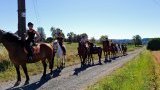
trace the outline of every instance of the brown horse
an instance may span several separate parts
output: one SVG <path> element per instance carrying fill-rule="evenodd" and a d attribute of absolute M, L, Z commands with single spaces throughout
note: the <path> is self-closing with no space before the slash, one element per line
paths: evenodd
<path fill-rule="evenodd" d="M 89 49 L 88 49 L 84 43 L 83 45 L 80 41 L 79 43 L 78 50 L 78 54 L 80 58 L 81 62 L 81 67 L 85 66 L 86 64 L 86 60 L 88 56 Z"/>
<path fill-rule="evenodd" d="M 90 54 L 89 57 L 89 64 L 90 64 L 92 60 L 92 65 L 94 65 L 93 53 L 94 54 L 98 54 L 99 60 L 99 64 L 103 64 L 101 62 L 102 52 L 102 48 L 98 46 L 94 46 L 94 44 L 93 43 L 89 43 L 89 51 L 90 49 L 89 54 Z"/>
<path fill-rule="evenodd" d="M 22 66 L 24 72 L 26 77 L 26 81 L 25 84 L 29 84 L 29 77 L 26 65 L 28 63 L 33 63 L 37 62 L 41 60 L 42 63 L 44 68 L 43 76 L 45 79 L 46 73 L 46 66 L 47 68 L 46 59 L 47 59 L 49 63 L 49 67 L 52 73 L 53 67 L 54 55 L 54 51 L 51 45 L 44 43 L 38 44 L 39 48 L 39 52 L 35 53 L 34 52 L 33 59 L 34 60 L 28 61 L 27 58 L 27 53 L 24 47 L 24 42 L 20 40 L 20 38 L 14 34 L 0 30 L 0 43 L 2 43 L 7 50 L 9 54 L 9 57 L 11 61 L 14 65 L 16 69 L 17 75 L 17 83 L 16 81 L 15 86 L 18 86 L 20 84 L 21 80 L 20 70 L 20 66 Z"/>
<path fill-rule="evenodd" d="M 105 41 L 103 41 L 103 50 L 106 62 L 107 61 L 111 61 L 110 58 L 111 48 L 109 44 L 110 43 L 108 43 Z"/>

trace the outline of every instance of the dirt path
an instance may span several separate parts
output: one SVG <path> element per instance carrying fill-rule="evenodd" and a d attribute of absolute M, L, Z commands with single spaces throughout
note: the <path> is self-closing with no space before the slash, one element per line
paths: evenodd
<path fill-rule="evenodd" d="M 114 60 L 110 63 L 103 63 L 103 65 L 96 65 L 91 67 L 81 68 L 80 69 L 80 65 L 76 65 L 72 66 L 66 68 L 61 71 L 55 70 L 52 77 L 48 74 L 46 80 L 40 80 L 42 74 L 30 77 L 31 79 L 30 84 L 25 86 L 23 86 L 23 82 L 25 81 L 22 81 L 22 85 L 21 85 L 18 87 L 12 88 L 13 84 L 14 86 L 15 81 L 3 83 L 0 86 L 0 90 L 6 90 L 4 89 L 13 90 L 36 90 L 34 89 L 43 90 L 81 90 L 85 88 L 89 85 L 93 84 L 98 80 L 103 77 L 109 74 L 118 68 L 122 67 L 125 63 L 131 60 L 138 55 L 142 50 L 143 49 L 137 50 L 136 50 L 132 52 L 129 52 L 127 56 L 121 57 Z"/>

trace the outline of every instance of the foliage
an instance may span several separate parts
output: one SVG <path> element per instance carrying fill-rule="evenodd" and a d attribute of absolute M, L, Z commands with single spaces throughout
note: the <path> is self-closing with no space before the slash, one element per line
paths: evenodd
<path fill-rule="evenodd" d="M 40 41 L 45 41 L 46 37 L 46 35 L 43 27 L 38 27 L 37 30 L 39 33 L 41 38 Z"/>
<path fill-rule="evenodd" d="M 106 41 L 106 37 L 107 38 L 109 37 L 106 35 L 102 35 L 99 40 L 101 44 L 105 39 Z"/>
<path fill-rule="evenodd" d="M 90 40 L 90 42 L 95 43 L 96 43 L 96 40 L 93 36 Z"/>
<path fill-rule="evenodd" d="M 133 37 L 133 41 L 135 45 L 135 46 L 139 46 L 142 45 L 142 39 L 140 35 L 136 35 L 134 36 Z"/>
<path fill-rule="evenodd" d="M 51 35 L 54 41 L 56 39 L 57 35 L 59 32 L 63 34 L 62 36 L 65 38 L 65 36 L 63 32 L 64 31 L 59 28 L 51 27 L 50 32 L 51 30 Z"/>
<path fill-rule="evenodd" d="M 72 43 L 73 42 L 76 35 L 77 34 L 75 34 L 72 32 L 71 32 L 67 34 L 68 38 L 68 42 Z"/>
<path fill-rule="evenodd" d="M 160 38 L 156 38 L 151 40 L 150 40 L 147 46 L 147 49 L 150 50 L 155 51 L 156 50 L 160 50 Z"/>
<path fill-rule="evenodd" d="M 52 37 L 48 37 L 46 40 L 46 43 L 50 43 L 53 42 L 53 38 Z"/>

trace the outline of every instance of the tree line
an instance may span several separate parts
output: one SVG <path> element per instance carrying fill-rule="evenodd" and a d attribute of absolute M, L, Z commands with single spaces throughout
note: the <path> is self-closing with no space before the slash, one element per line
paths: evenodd
<path fill-rule="evenodd" d="M 82 36 L 88 37 L 87 33 L 77 34 L 76 34 L 73 32 L 66 33 L 68 34 L 66 36 L 68 37 L 65 37 L 65 34 L 64 34 L 62 29 L 54 27 L 52 27 L 50 28 L 51 36 L 52 37 L 46 37 L 46 35 L 43 27 L 38 27 L 37 30 L 40 34 L 41 38 L 41 40 L 40 41 L 49 43 L 56 39 L 57 33 L 61 32 L 62 33 L 65 40 L 65 42 L 71 43 L 78 42 L 81 40 Z M 134 37 L 133 35 L 132 44 L 135 44 L 133 45 L 138 46 L 142 45 L 142 39 L 140 35 L 135 35 Z M 93 37 L 90 38 L 90 41 L 93 43 L 99 42 L 100 43 L 106 39 L 107 38 L 109 37 L 107 35 L 103 35 L 97 40 Z"/>

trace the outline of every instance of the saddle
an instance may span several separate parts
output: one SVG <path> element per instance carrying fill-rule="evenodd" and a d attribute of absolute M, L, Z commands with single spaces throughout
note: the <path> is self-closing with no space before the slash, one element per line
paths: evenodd
<path fill-rule="evenodd" d="M 40 44 L 36 44 L 38 45 L 32 46 L 33 54 L 36 54 L 40 53 Z M 28 53 L 25 47 L 24 48 L 25 53 L 27 53 L 28 55 Z"/>

